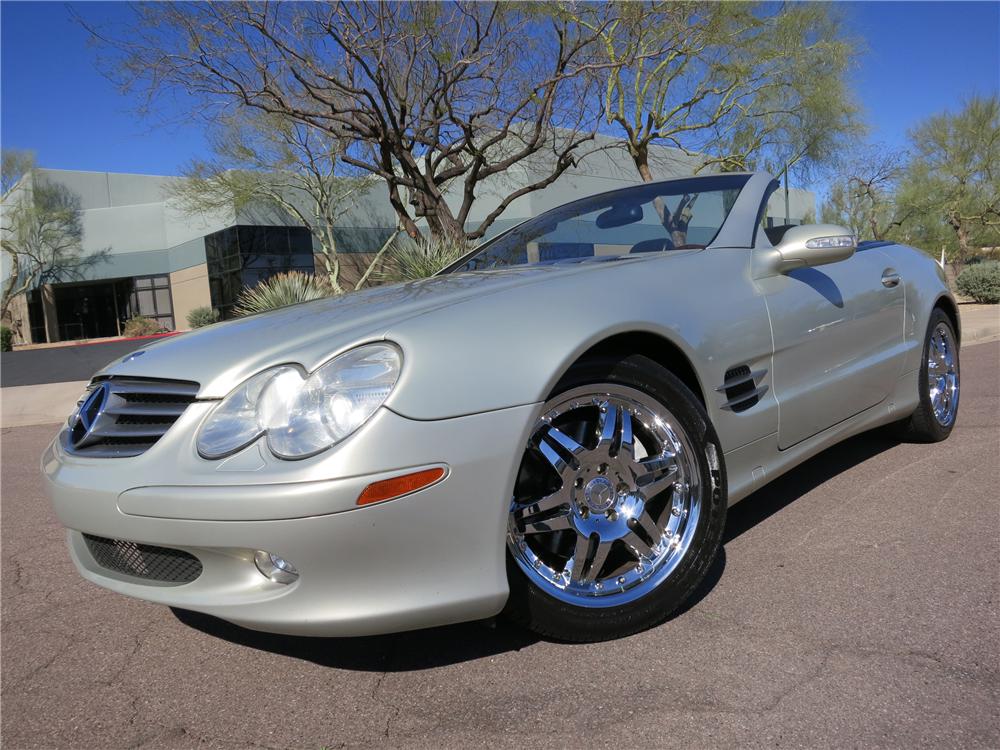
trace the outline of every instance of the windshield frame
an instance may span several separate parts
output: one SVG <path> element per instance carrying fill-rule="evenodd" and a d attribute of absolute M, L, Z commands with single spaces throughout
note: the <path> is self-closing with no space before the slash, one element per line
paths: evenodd
<path fill-rule="evenodd" d="M 594 210 L 611 196 L 641 194 L 655 190 L 662 186 L 669 186 L 671 195 L 693 192 L 709 192 L 725 190 L 739 190 L 733 206 L 711 240 L 705 245 L 705 249 L 710 248 L 737 212 L 737 208 L 748 183 L 753 179 L 755 173 L 721 173 L 709 175 L 686 177 L 632 185 L 598 193 L 571 201 L 552 208 L 516 224 L 492 238 L 483 242 L 434 275 L 443 275 L 461 271 L 463 266 L 476 256 L 515 232 L 530 232 L 535 225 L 545 226 L 551 222 L 551 218 L 555 213 L 575 212 L 579 216 Z M 504 268 L 538 265 L 538 263 L 513 265 Z M 592 205 L 589 210 L 582 210 Z"/>

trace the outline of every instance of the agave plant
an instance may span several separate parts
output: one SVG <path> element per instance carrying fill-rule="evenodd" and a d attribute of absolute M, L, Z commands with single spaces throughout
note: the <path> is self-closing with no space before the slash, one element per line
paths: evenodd
<path fill-rule="evenodd" d="M 384 283 L 391 283 L 421 279 L 430 277 L 469 251 L 470 245 L 463 239 L 432 238 L 415 242 L 408 239 L 395 244 L 389 251 L 381 269 L 377 274 L 378 280 Z"/>
<path fill-rule="evenodd" d="M 325 278 L 296 271 L 276 274 L 253 287 L 245 288 L 240 294 L 234 309 L 235 316 L 243 316 L 276 309 L 301 302 L 333 296 L 336 292 Z"/>

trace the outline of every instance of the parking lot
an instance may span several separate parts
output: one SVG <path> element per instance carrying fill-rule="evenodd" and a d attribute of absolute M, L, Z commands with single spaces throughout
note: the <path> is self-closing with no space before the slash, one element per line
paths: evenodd
<path fill-rule="evenodd" d="M 936 445 L 898 444 L 880 432 L 857 437 L 816 457 L 731 510 L 722 554 L 692 606 L 654 630 L 612 643 L 572 646 L 541 641 L 502 624 L 477 623 L 400 635 L 347 640 L 293 638 L 251 633 L 215 620 L 121 597 L 82 581 L 70 565 L 62 530 L 41 492 L 37 459 L 56 425 L 2 430 L 2 740 L 4 748 L 371 747 L 685 747 L 1000 747 L 1000 342 L 964 348 L 962 402 L 958 426 L 949 441 Z"/>

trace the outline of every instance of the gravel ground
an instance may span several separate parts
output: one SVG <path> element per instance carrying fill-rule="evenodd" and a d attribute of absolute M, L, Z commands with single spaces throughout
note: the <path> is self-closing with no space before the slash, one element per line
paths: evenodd
<path fill-rule="evenodd" d="M 302 639 L 255 634 L 218 621 L 117 596 L 81 580 L 69 564 L 62 530 L 41 493 L 36 462 L 56 426 L 5 429 L 2 436 L 2 739 L 3 748 L 151 748 L 228 747 L 318 748 L 387 746 L 472 748 L 503 745 L 558 747 L 1000 747 L 1000 488 L 1000 343 L 965 348 L 960 422 L 949 442 L 937 445 L 897 444 L 881 434 L 862 435 L 820 455 L 732 509 L 723 552 L 694 605 L 659 628 L 617 642 L 570 646 L 540 641 L 504 625 L 472 624 L 386 637 L 344 640 Z"/>

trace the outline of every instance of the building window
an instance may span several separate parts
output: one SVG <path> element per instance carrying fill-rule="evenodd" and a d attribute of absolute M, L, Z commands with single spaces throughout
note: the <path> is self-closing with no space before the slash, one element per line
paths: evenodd
<path fill-rule="evenodd" d="M 235 226 L 206 236 L 205 240 L 207 265 L 212 305 L 223 319 L 231 318 L 233 308 L 243 287 L 251 287 L 279 273 L 291 271 L 314 273 L 314 263 L 311 233 L 303 227 Z"/>
<path fill-rule="evenodd" d="M 127 317 L 132 317 L 137 315 L 153 319 L 162 329 L 174 330 L 174 321 L 168 275 L 139 276 L 132 279 L 132 287 L 128 294 Z"/>

